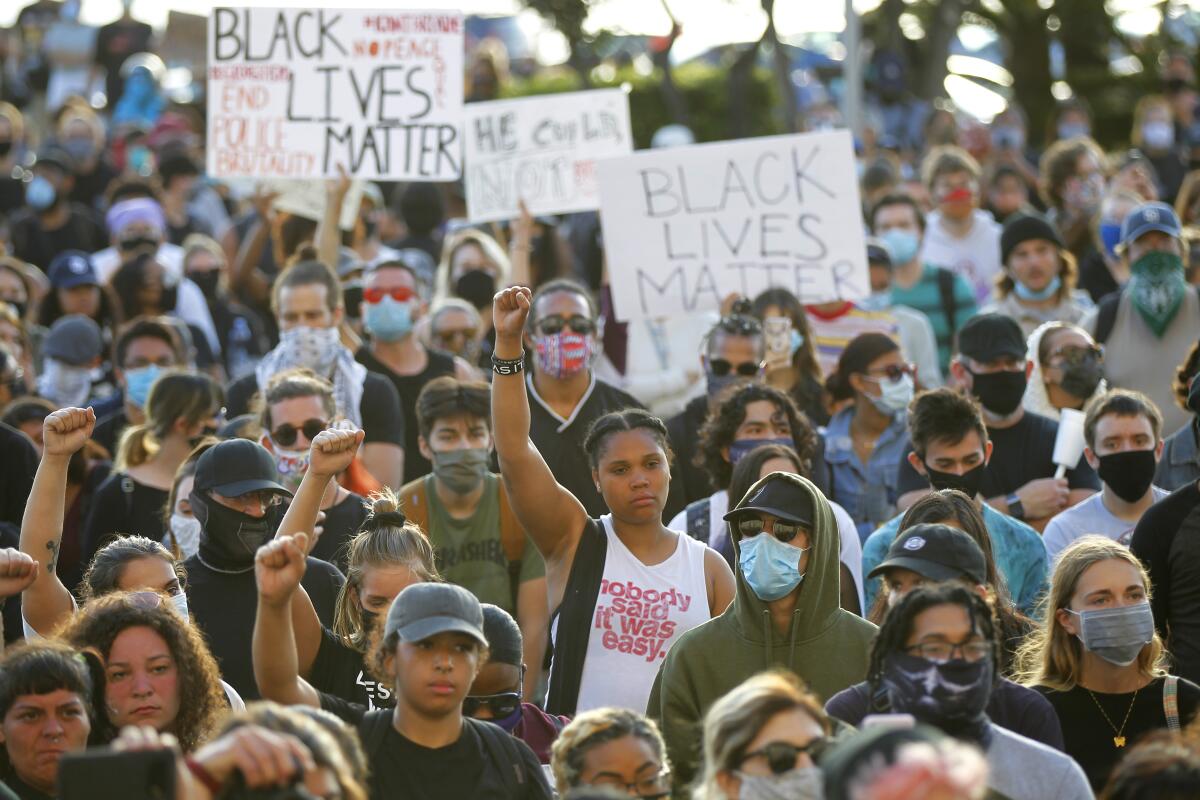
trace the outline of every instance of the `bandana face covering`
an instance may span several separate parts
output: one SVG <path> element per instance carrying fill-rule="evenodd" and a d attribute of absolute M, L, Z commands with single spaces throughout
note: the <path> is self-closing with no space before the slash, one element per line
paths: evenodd
<path fill-rule="evenodd" d="M 1178 254 L 1155 251 L 1144 255 L 1132 264 L 1129 290 L 1134 307 L 1155 335 L 1160 339 L 1182 305 L 1186 290 L 1182 260 Z"/>
<path fill-rule="evenodd" d="M 281 332 L 279 347 L 282 355 L 280 367 L 307 367 L 323 377 L 328 377 L 332 369 L 341 345 L 337 327 L 323 328 L 314 328 L 303 326 Z"/>
<path fill-rule="evenodd" d="M 990 657 L 976 662 L 954 659 L 941 663 L 898 651 L 887 658 L 881 681 L 894 712 L 911 714 L 917 719 L 953 735 L 975 731 L 976 735 L 969 737 L 978 740 L 977 733 L 986 729 L 987 718 L 984 712 L 990 696 L 994 673 L 994 664 Z"/>
<path fill-rule="evenodd" d="M 592 358 L 592 342 L 589 336 L 564 329 L 557 334 L 539 335 L 534 338 L 538 370 L 548 376 L 560 379 L 578 374 L 589 366 Z"/>
<path fill-rule="evenodd" d="M 310 450 L 299 451 L 282 448 L 279 444 L 271 440 L 273 455 L 280 478 L 280 482 L 286 487 L 293 491 L 297 489 L 309 465 L 310 457 Z"/>

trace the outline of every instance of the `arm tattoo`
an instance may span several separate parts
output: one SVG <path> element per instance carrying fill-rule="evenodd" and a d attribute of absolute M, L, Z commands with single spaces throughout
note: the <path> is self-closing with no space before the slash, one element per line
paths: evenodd
<path fill-rule="evenodd" d="M 56 564 L 56 559 L 58 554 L 59 546 L 58 542 L 50 541 L 46 543 L 46 549 L 49 551 L 50 555 L 47 568 L 50 573 L 54 573 Z"/>

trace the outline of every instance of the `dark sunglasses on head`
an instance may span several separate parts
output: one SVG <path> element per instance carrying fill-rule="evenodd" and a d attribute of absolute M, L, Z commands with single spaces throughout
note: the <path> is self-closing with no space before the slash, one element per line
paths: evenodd
<path fill-rule="evenodd" d="M 714 376 L 721 377 L 727 375 L 732 371 L 741 376 L 746 377 L 753 377 L 757 375 L 761 368 L 761 364 L 754 362 L 744 362 L 734 365 L 729 361 L 725 359 L 710 359 L 708 362 L 708 369 Z"/>
<path fill-rule="evenodd" d="M 328 421 L 314 418 L 306 421 L 298 428 L 288 423 L 281 425 L 270 433 L 271 439 L 276 443 L 285 447 L 289 447 L 297 441 L 298 433 L 303 432 L 307 440 L 311 442 L 318 435 L 328 428 Z"/>
<path fill-rule="evenodd" d="M 539 320 L 536 324 L 537 329 L 541 334 L 552 335 L 557 334 L 567 327 L 575 333 L 583 335 L 590 335 L 596 331 L 596 323 L 587 317 L 581 316 L 564 317 L 560 315 L 550 315 Z"/>
<path fill-rule="evenodd" d="M 463 713 L 467 716 L 474 717 L 479 710 L 485 706 L 490 709 L 493 718 L 499 719 L 507 717 L 514 713 L 521 705 L 521 695 L 515 691 L 486 696 L 468 696 L 463 699 Z"/>
<path fill-rule="evenodd" d="M 754 515 L 746 515 L 734 522 L 741 537 L 748 538 L 756 536 L 764 531 L 765 525 L 764 521 L 761 517 Z M 806 529 L 802 525 L 776 518 L 773 524 L 771 533 L 778 540 L 785 543 L 793 540 L 799 532 Z"/>
<path fill-rule="evenodd" d="M 375 288 L 363 288 L 362 295 L 364 301 L 370 304 L 376 304 L 382 301 L 385 296 L 389 296 L 397 302 L 407 302 L 415 296 L 415 291 L 408 287 L 396 287 L 391 289 Z"/>
<path fill-rule="evenodd" d="M 815 761 L 825 745 L 824 737 L 817 737 L 802 747 L 786 742 L 778 741 L 772 742 L 755 751 L 746 753 L 742 760 L 743 762 L 755 757 L 763 757 L 772 773 L 776 775 L 781 775 L 796 768 L 797 759 L 801 753 L 807 753 Z"/>

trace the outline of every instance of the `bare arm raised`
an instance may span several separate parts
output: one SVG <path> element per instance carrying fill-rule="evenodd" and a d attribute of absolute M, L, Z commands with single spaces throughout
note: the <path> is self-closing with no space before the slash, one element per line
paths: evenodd
<path fill-rule="evenodd" d="M 493 429 L 502 477 L 516 515 L 545 560 L 551 587 L 551 606 L 556 605 L 554 595 L 561 595 L 562 586 L 556 587 L 555 573 L 562 572 L 564 579 L 588 514 L 582 504 L 558 482 L 530 438 L 530 407 L 523 372 L 494 376 L 492 392 Z M 521 338 L 531 308 L 532 296 L 528 287 L 512 287 L 496 294 L 493 304 L 493 321 L 496 332 L 495 358 L 503 360 L 519 359 L 523 354 Z"/>
<path fill-rule="evenodd" d="M 62 536 L 66 496 L 67 470 L 71 457 L 91 437 L 96 421 L 95 412 L 90 408 L 63 408 L 50 414 L 43 423 L 43 455 L 38 467 L 22 521 L 20 537 L 20 550 L 34 559 L 41 567 L 34 581 L 22 593 L 22 613 L 27 624 L 40 634 L 47 635 L 64 619 L 71 614 L 74 606 L 71 594 L 55 573 Z"/>
<path fill-rule="evenodd" d="M 265 698 L 285 704 L 299 704 L 319 707 L 319 697 L 313 687 L 301 678 L 297 648 L 292 621 L 292 610 L 306 567 L 307 537 L 301 533 L 292 536 L 279 536 L 258 550 L 255 560 L 255 572 L 258 591 L 258 600 L 252 642 L 253 667 L 257 686 Z"/>

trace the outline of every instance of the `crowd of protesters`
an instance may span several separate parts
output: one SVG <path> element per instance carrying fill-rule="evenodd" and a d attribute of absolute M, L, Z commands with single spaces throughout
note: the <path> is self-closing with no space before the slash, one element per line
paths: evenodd
<path fill-rule="evenodd" d="M 1196 73 L 1186 57 L 1167 59 L 1161 93 L 1141 98 L 1126 151 L 1106 152 L 1091 136 L 1087 104 L 1060 102 L 1045 142 L 1013 105 L 985 126 L 942 106 L 922 113 L 899 92 L 880 92 L 856 145 L 871 296 L 812 305 L 778 288 L 683 318 L 616 320 L 596 212 L 469 225 L 462 184 L 367 183 L 348 230 L 338 226 L 353 175 L 330 181 L 316 218 L 281 210 L 271 193 L 206 178 L 203 111 L 168 99 L 150 27 L 125 13 L 98 31 L 78 23 L 79 2 L 39 0 L 23 10 L 7 41 L 0 107 L 0 609 L 0 799 L 64 797 L 68 766 L 81 752 L 168 753 L 177 798 L 241 797 L 278 786 L 315 798 L 959 798 L 1187 798 L 1200 786 L 1200 267 L 1192 256 L 1200 221 Z M 493 98 L 505 66 L 496 49 L 480 48 L 465 77 L 471 99 Z M 1084 449 L 1076 464 L 1057 464 L 1056 439 L 1081 415 Z M 808 108 L 810 127 L 839 123 L 834 106 Z"/>

